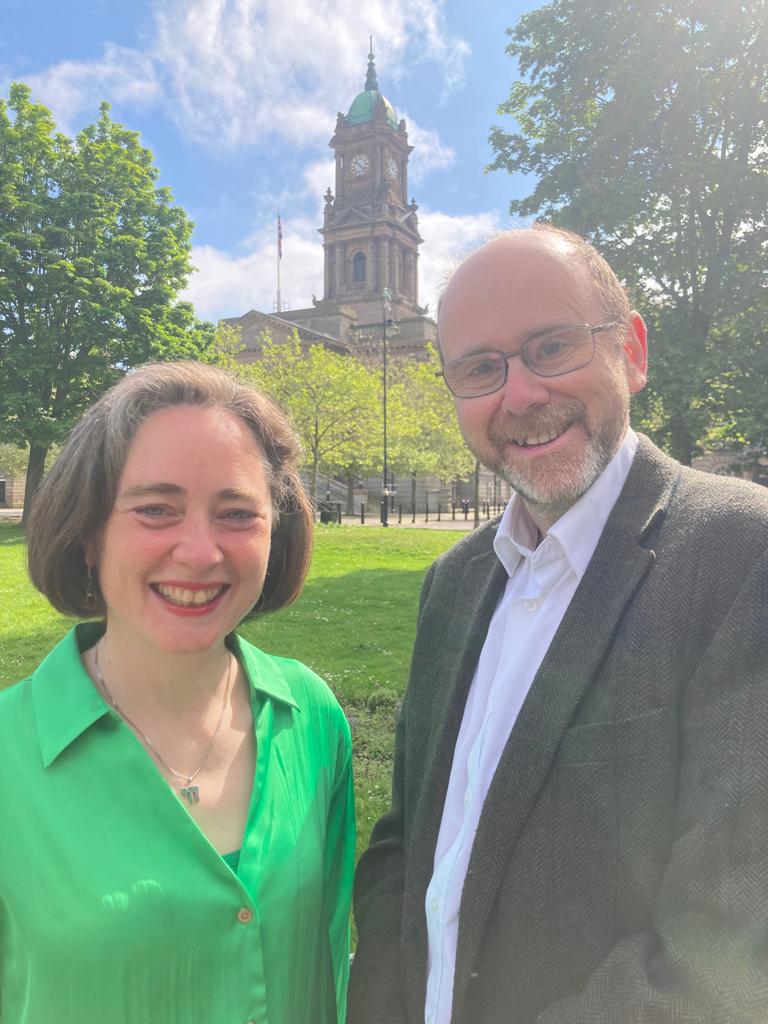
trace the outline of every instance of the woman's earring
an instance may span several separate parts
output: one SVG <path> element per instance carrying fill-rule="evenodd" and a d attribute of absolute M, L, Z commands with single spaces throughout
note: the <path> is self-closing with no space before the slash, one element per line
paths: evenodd
<path fill-rule="evenodd" d="M 98 593 L 98 585 L 97 581 L 96 570 L 92 564 L 87 567 L 87 583 L 85 595 L 86 601 L 88 605 L 92 606 L 96 604 Z"/>

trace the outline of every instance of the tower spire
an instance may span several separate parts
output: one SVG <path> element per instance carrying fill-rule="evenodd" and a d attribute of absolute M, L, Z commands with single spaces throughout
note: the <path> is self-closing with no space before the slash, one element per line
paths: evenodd
<path fill-rule="evenodd" d="M 369 36 L 369 43 L 368 65 L 365 85 L 365 91 L 379 91 L 374 60 L 372 36 Z"/>

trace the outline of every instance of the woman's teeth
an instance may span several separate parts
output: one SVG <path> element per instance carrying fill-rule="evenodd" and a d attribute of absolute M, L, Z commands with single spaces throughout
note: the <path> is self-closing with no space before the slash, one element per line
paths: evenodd
<path fill-rule="evenodd" d="M 185 606 L 200 606 L 214 600 L 223 590 L 223 586 L 218 586 L 200 590 L 192 590 L 185 588 L 157 584 L 155 589 L 167 600 L 174 604 Z"/>

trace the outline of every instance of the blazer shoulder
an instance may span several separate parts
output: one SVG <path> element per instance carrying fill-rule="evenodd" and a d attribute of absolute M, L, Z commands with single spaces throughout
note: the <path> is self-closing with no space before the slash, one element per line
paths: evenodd
<path fill-rule="evenodd" d="M 459 570 L 468 562 L 477 556 L 486 554 L 493 550 L 493 542 L 502 516 L 497 516 L 477 529 L 470 532 L 463 537 L 454 545 L 436 559 L 432 566 L 433 570 L 441 572 L 447 570 L 453 573 Z"/>
<path fill-rule="evenodd" d="M 750 543 L 760 546 L 761 537 L 768 545 L 768 488 L 739 478 L 719 475 L 684 466 L 661 451 L 641 434 L 638 452 L 622 497 L 626 499 L 621 504 L 624 515 L 633 514 L 627 506 L 633 506 L 636 514 L 642 515 L 653 506 L 664 511 L 668 529 L 677 526 L 692 541 L 697 534 L 703 537 L 728 531 L 737 543 L 743 544 L 748 536 Z"/>
<path fill-rule="evenodd" d="M 686 467 L 681 467 L 680 480 L 675 497 L 676 503 L 684 509 L 691 522 L 731 531 L 735 539 L 748 534 L 757 542 L 761 536 L 768 545 L 768 488 L 739 478 L 717 475 Z"/>

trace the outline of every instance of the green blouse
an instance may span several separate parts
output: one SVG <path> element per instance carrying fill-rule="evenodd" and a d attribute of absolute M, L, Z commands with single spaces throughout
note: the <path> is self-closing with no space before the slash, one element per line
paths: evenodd
<path fill-rule="evenodd" d="M 254 783 L 237 875 L 214 849 L 161 776 L 133 733 L 102 700 L 83 668 L 78 652 L 93 644 L 101 627 L 90 623 L 70 632 L 30 678 L 0 694 L 0 1023 L 7 1024 L 332 1024 L 343 1023 L 348 966 L 348 916 L 354 853 L 354 819 L 349 728 L 328 686 L 301 663 L 267 655 L 235 636 L 230 642 L 250 681 L 257 747 Z"/>

